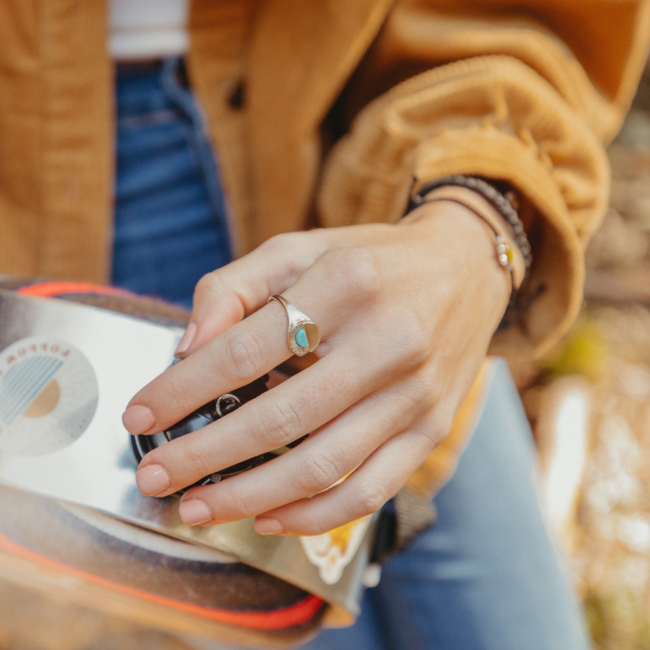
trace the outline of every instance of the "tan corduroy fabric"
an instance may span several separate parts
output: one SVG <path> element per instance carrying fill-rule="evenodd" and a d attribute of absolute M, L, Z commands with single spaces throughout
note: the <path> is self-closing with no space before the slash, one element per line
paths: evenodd
<path fill-rule="evenodd" d="M 448 173 L 478 174 L 509 181 L 519 189 L 536 220 L 531 234 L 536 252 L 533 286 L 546 286 L 521 325 L 495 336 L 492 352 L 529 354 L 546 346 L 567 328 L 580 304 L 583 271 L 582 250 L 601 219 L 608 197 L 608 169 L 603 147 L 617 131 L 645 61 L 649 27 L 649 0 L 324 0 L 316 4 L 295 0 L 195 0 L 191 7 L 189 64 L 192 80 L 204 107 L 219 156 L 231 213 L 231 229 L 240 255 L 270 236 L 316 223 L 324 226 L 399 219 L 414 175 L 419 184 Z M 106 0 L 6 0 L 0 12 L 0 273 L 106 281 L 109 272 L 113 154 L 111 112 L 112 74 L 106 50 Z M 322 146 L 323 122 L 339 96 L 339 111 L 350 131 L 330 150 Z M 244 99 L 243 106 L 231 100 L 236 89 Z"/>
<path fill-rule="evenodd" d="M 602 218 L 608 199 L 608 168 L 604 147 L 618 130 L 645 63 L 650 32 L 650 0 L 319 0 L 195 0 L 191 3 L 189 68 L 191 80 L 203 106 L 219 157 L 237 254 L 243 254 L 274 234 L 309 227 L 398 220 L 415 177 L 418 185 L 451 173 L 475 174 L 509 181 L 522 194 L 535 255 L 532 287 L 546 287 L 521 324 L 494 336 L 492 353 L 530 354 L 545 348 L 568 327 L 582 301 L 583 249 Z M 0 4 L 0 273 L 105 282 L 109 275 L 113 155 L 111 66 L 106 49 L 106 0 L 7 0 Z M 451 473 L 466 435 L 452 435 L 428 463 L 426 485 L 438 484 Z"/>

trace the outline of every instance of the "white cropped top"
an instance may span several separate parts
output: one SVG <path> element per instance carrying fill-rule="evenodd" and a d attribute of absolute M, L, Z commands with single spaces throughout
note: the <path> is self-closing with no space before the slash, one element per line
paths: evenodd
<path fill-rule="evenodd" d="M 109 25 L 110 29 L 108 47 L 111 57 L 116 61 L 153 59 L 181 55 L 186 52 L 189 42 L 187 27 L 189 0 L 109 0 Z"/>

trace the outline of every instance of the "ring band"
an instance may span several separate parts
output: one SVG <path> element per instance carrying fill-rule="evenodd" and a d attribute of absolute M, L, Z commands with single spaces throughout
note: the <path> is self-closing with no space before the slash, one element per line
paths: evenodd
<path fill-rule="evenodd" d="M 273 299 L 280 303 L 284 308 L 288 318 L 287 342 L 290 349 L 296 356 L 302 356 L 315 350 L 319 343 L 321 338 L 320 331 L 317 325 L 280 295 L 272 295 L 269 299 L 269 304 Z"/>

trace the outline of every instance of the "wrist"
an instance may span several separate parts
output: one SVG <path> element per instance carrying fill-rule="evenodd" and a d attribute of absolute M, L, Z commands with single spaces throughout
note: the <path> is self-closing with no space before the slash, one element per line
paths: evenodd
<path fill-rule="evenodd" d="M 496 258 L 494 236 L 482 220 L 467 206 L 448 201 L 437 201 L 426 203 L 410 212 L 399 224 L 418 230 L 418 237 L 425 245 L 427 251 L 439 258 L 446 258 L 446 264 L 459 287 L 459 292 L 469 296 L 473 294 L 476 301 L 483 296 L 493 308 L 496 319 L 493 330 L 497 327 L 508 305 L 512 291 L 512 282 L 510 273 L 499 264 Z"/>
<path fill-rule="evenodd" d="M 485 197 L 468 188 L 456 186 L 442 186 L 422 196 L 422 202 L 450 201 L 464 207 L 474 214 L 475 218 L 481 220 L 494 240 L 496 257 L 500 265 L 508 270 L 511 275 L 512 293 L 518 291 L 523 283 L 527 272 L 526 261 L 508 223 L 504 218 Z"/>

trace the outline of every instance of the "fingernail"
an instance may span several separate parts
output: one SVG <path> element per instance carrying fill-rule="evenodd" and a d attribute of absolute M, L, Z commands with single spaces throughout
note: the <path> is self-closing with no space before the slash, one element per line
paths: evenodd
<path fill-rule="evenodd" d="M 214 515 L 205 502 L 198 499 L 190 499 L 186 501 L 181 501 L 179 508 L 179 514 L 184 523 L 191 525 L 198 525 L 212 520 Z"/>
<path fill-rule="evenodd" d="M 177 347 L 175 352 L 175 356 L 183 354 L 188 350 L 195 336 L 197 328 L 195 323 L 191 322 L 187 327 Z"/>
<path fill-rule="evenodd" d="M 152 429 L 156 422 L 152 411 L 147 407 L 140 405 L 135 405 L 126 409 L 122 417 L 122 421 L 124 426 L 131 434 L 136 435 L 142 434 Z"/>
<path fill-rule="evenodd" d="M 284 528 L 280 522 L 272 518 L 264 517 L 259 517 L 255 519 L 254 526 L 255 532 L 262 535 L 277 534 L 285 532 Z"/>
<path fill-rule="evenodd" d="M 170 477 L 166 470 L 160 465 L 153 464 L 144 467 L 136 472 L 136 481 L 138 488 L 143 495 L 148 496 L 155 496 L 165 491 L 171 487 L 172 482 Z"/>

